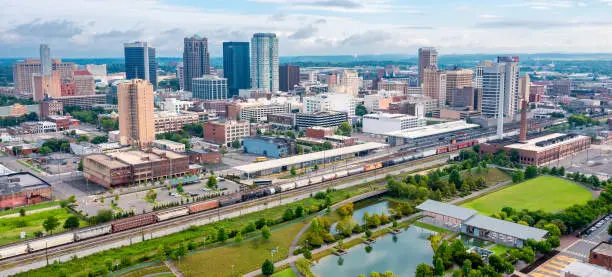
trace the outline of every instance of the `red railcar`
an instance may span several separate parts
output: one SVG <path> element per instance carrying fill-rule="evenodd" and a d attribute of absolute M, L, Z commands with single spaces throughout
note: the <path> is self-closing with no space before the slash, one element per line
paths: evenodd
<path fill-rule="evenodd" d="M 190 205 L 189 204 L 189 209 L 190 213 L 195 213 L 199 212 L 216 208 L 220 205 L 219 204 L 218 200 L 209 200 L 211 201 L 207 201 Z"/>
<path fill-rule="evenodd" d="M 364 166 L 364 171 L 369 171 L 381 168 L 383 167 L 382 162 L 380 162 L 376 163 L 367 165 Z"/>
<path fill-rule="evenodd" d="M 129 218 L 121 219 L 113 222 L 112 227 L 113 233 L 135 228 L 151 224 L 156 222 L 155 214 L 151 213 L 150 214 L 146 214 L 134 216 Z"/>

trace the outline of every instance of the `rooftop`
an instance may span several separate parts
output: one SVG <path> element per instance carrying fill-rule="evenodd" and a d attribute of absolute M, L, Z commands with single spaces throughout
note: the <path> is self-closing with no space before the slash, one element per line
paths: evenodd
<path fill-rule="evenodd" d="M 524 150 L 536 151 L 538 152 L 548 150 L 557 146 L 574 142 L 589 137 L 573 134 L 569 134 L 554 133 L 547 135 L 528 140 L 526 143 L 516 143 L 508 145 L 506 147 L 515 149 Z"/>
<path fill-rule="evenodd" d="M 278 168 L 285 166 L 296 164 L 338 156 L 354 153 L 382 148 L 386 146 L 386 144 L 371 142 L 367 142 L 367 143 L 329 150 L 306 154 L 293 156 L 280 159 L 271 160 L 264 162 L 250 164 L 234 167 L 234 169 L 245 173 L 252 173 L 260 171 Z"/>
<path fill-rule="evenodd" d="M 521 239 L 526 240 L 528 239 L 541 240 L 545 237 L 548 232 L 544 230 L 523 225 L 508 221 L 497 219 L 490 217 L 476 214 L 462 223 L 464 224 L 482 229 L 484 229 Z"/>
<path fill-rule="evenodd" d="M 585 263 L 578 261 L 574 261 L 561 270 L 566 276 L 566 273 L 577 274 L 574 276 L 589 277 L 609 277 L 612 273 L 604 268 L 590 264 Z"/>
<path fill-rule="evenodd" d="M 477 124 L 471 124 L 461 120 L 459 121 L 455 121 L 420 127 L 405 130 L 386 133 L 386 135 L 390 136 L 414 139 L 447 133 L 459 131 L 467 129 L 477 128 L 480 126 Z"/>
<path fill-rule="evenodd" d="M 426 201 L 415 207 L 418 208 L 417 209 L 442 215 L 454 218 L 461 220 L 466 220 L 475 215 L 477 212 L 473 210 L 466 208 L 449 204 L 442 202 L 431 200 L 426 200 Z"/>
<path fill-rule="evenodd" d="M 599 244 L 590 251 L 599 254 L 608 256 L 612 256 L 612 244 L 606 242 L 602 242 Z"/>
<path fill-rule="evenodd" d="M 91 73 L 89 71 L 85 70 L 77 70 L 76 72 L 75 70 L 73 74 L 76 75 L 91 75 Z"/>
<path fill-rule="evenodd" d="M 177 146 L 182 146 L 185 144 L 177 142 L 176 142 L 169 140 L 164 139 L 160 139 L 158 140 L 154 140 L 153 143 L 158 144 L 168 145 Z"/>
<path fill-rule="evenodd" d="M 103 154 L 94 154 L 86 156 L 86 159 L 90 159 L 96 162 L 104 165 L 109 168 L 113 169 L 116 168 L 120 168 L 128 166 L 128 165 L 110 156 Z"/>
<path fill-rule="evenodd" d="M 156 149 L 151 149 L 150 152 L 146 152 L 138 150 L 133 150 L 122 152 L 109 153 L 108 155 L 117 159 L 125 163 L 132 164 L 140 164 L 160 161 L 168 159 L 172 159 L 181 158 L 186 156 L 175 153 L 171 151 Z M 165 153 L 166 158 L 163 157 Z"/>
<path fill-rule="evenodd" d="M 51 185 L 39 178 L 30 173 L 26 172 L 21 172 L 19 173 L 13 173 L 1 176 L 0 177 L 0 195 L 4 195 L 14 193 L 22 192 L 28 190 L 47 188 L 51 187 Z"/>
<path fill-rule="evenodd" d="M 393 119 L 397 120 L 408 119 L 418 118 L 415 116 L 403 114 L 399 114 L 379 113 L 374 113 L 372 114 L 368 114 L 363 116 L 364 118 L 381 120 L 379 119 Z"/>

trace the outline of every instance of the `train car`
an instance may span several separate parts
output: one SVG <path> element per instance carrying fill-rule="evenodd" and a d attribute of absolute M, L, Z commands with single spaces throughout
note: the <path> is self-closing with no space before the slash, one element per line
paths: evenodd
<path fill-rule="evenodd" d="M 382 163 L 384 168 L 385 167 L 391 166 L 395 165 L 395 162 L 392 160 L 386 160 L 388 161 L 383 161 Z"/>
<path fill-rule="evenodd" d="M 336 178 L 340 178 L 348 176 L 348 171 L 346 170 L 342 170 L 336 173 Z"/>
<path fill-rule="evenodd" d="M 377 162 L 379 163 L 375 163 L 367 165 L 364 166 L 364 172 L 365 172 L 377 169 L 382 168 L 382 162 Z"/>
<path fill-rule="evenodd" d="M 242 201 L 242 199 L 240 195 L 229 195 L 229 196 L 222 198 L 219 201 L 219 206 L 223 207 L 226 206 L 232 205 L 238 203 Z"/>
<path fill-rule="evenodd" d="M 61 234 L 45 237 L 29 242 L 29 251 L 32 252 L 45 249 L 74 242 L 75 235 L 71 232 L 67 232 Z"/>
<path fill-rule="evenodd" d="M 273 187 L 267 187 L 269 188 L 265 188 L 264 193 L 266 195 L 274 195 L 276 193 L 276 189 Z"/>
<path fill-rule="evenodd" d="M 436 149 L 431 149 L 423 151 L 422 156 L 423 157 L 428 157 L 436 155 L 437 153 Z"/>
<path fill-rule="evenodd" d="M 314 176 L 316 177 L 311 177 L 310 180 L 310 185 L 315 184 L 323 182 L 323 177 L 321 176 Z"/>
<path fill-rule="evenodd" d="M 156 222 L 156 218 L 155 214 L 150 213 L 148 214 L 144 214 L 135 216 L 128 218 L 118 220 L 113 222 L 112 225 L 113 233 L 122 231 L 143 226 L 154 223 Z"/>
<path fill-rule="evenodd" d="M 364 172 L 364 168 L 362 167 L 357 168 L 348 170 L 348 175 L 353 175 L 358 174 Z"/>
<path fill-rule="evenodd" d="M 325 181 L 330 181 L 336 179 L 336 173 L 330 173 L 332 174 L 327 174 L 322 177 L 322 180 Z"/>
<path fill-rule="evenodd" d="M 261 188 L 263 189 L 256 189 L 244 192 L 241 197 L 242 201 L 246 201 L 252 199 L 258 198 L 264 196 L 266 192 L 265 193 L 265 188 Z"/>
<path fill-rule="evenodd" d="M 2 259 L 16 256 L 28 253 L 29 248 L 28 247 L 28 243 L 23 243 L 13 245 L 6 247 L 0 249 L 0 259 Z"/>
<path fill-rule="evenodd" d="M 157 221 L 163 221 L 174 218 L 186 215 L 190 214 L 189 213 L 189 209 L 186 207 L 182 207 L 180 208 L 172 209 L 170 210 L 157 212 L 155 215 Z"/>
<path fill-rule="evenodd" d="M 202 202 L 189 205 L 188 207 L 190 213 L 195 213 L 212 209 L 219 207 L 219 201 L 217 200 L 211 200 L 203 202 Z"/>
<path fill-rule="evenodd" d="M 104 235 L 112 233 L 112 228 L 111 224 L 105 224 L 103 225 L 95 226 L 88 228 L 80 229 L 75 232 L 75 240 L 79 241 L 82 240 L 90 238 Z"/>
<path fill-rule="evenodd" d="M 277 186 L 279 187 L 279 191 L 283 192 L 297 188 L 296 187 L 296 183 L 298 182 L 290 182 L 292 183 L 288 183 Z"/>
<path fill-rule="evenodd" d="M 253 183 L 255 185 L 261 186 L 270 185 L 272 184 L 272 180 L 254 180 Z"/>
<path fill-rule="evenodd" d="M 310 180 L 306 179 L 301 179 L 303 180 L 299 180 L 295 182 L 295 188 L 299 188 L 301 187 L 308 186 L 310 184 Z"/>

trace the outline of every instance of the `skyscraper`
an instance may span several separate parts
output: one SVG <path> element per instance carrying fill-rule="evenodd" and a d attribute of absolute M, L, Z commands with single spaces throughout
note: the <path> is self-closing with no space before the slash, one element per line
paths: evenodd
<path fill-rule="evenodd" d="M 278 40 L 275 33 L 255 33 L 251 40 L 251 68 L 250 72 L 251 78 L 251 88 L 258 88 L 263 90 L 266 92 L 274 92 L 279 91 L 279 65 Z"/>
<path fill-rule="evenodd" d="M 203 77 L 197 78 L 192 79 L 193 98 L 208 100 L 223 100 L 228 98 L 228 80 L 225 78 L 221 78 L 217 76 L 211 75 L 204 75 Z"/>
<path fill-rule="evenodd" d="M 294 89 L 294 86 L 299 84 L 300 78 L 300 67 L 295 65 L 283 65 L 279 67 L 279 87 L 280 91 L 287 92 Z"/>
<path fill-rule="evenodd" d="M 50 50 L 49 46 L 46 44 L 40 44 L 40 53 L 41 71 L 41 75 L 46 76 L 51 76 L 52 72 L 52 64 Z"/>
<path fill-rule="evenodd" d="M 125 43 L 124 46 L 125 68 L 126 72 L 126 79 L 130 80 L 133 79 L 140 79 L 149 81 L 155 88 L 157 85 L 157 68 L 155 48 L 149 46 L 147 42 L 135 42 L 131 43 Z"/>
<path fill-rule="evenodd" d="M 457 69 L 453 70 L 447 70 L 446 73 L 447 77 L 446 90 L 446 102 L 451 103 L 453 100 L 453 93 L 454 89 L 461 89 L 465 87 L 471 87 L 472 83 L 473 71 L 466 69 Z"/>
<path fill-rule="evenodd" d="M 227 78 L 229 97 L 233 97 L 234 95 L 238 95 L 240 89 L 246 89 L 250 88 L 250 64 L 249 42 L 223 42 L 223 67 L 224 77 Z"/>
<path fill-rule="evenodd" d="M 447 76 L 445 72 L 439 71 L 437 67 L 433 66 L 429 66 L 424 68 L 422 74 L 423 78 L 421 86 L 423 96 L 438 100 L 438 107 L 444 106 L 447 100 L 446 98 L 446 94 Z"/>
<path fill-rule="evenodd" d="M 185 91 L 192 91 L 192 78 L 199 78 L 210 73 L 210 60 L 208 48 L 208 41 L 206 37 L 193 36 L 191 37 L 184 38 L 183 66 Z"/>
<path fill-rule="evenodd" d="M 520 72 L 518 62 L 518 57 L 499 57 L 497 64 L 482 67 L 482 114 L 487 117 L 493 118 L 497 118 L 498 124 L 497 134 L 500 138 L 503 134 L 503 122 L 504 118 L 512 118 L 518 113 L 519 85 L 519 76 Z"/>
<path fill-rule="evenodd" d="M 355 97 L 359 94 L 360 80 L 357 71 L 353 69 L 347 69 L 343 70 L 340 82 L 341 87 L 337 90 L 341 90 L 350 95 Z"/>
<path fill-rule="evenodd" d="M 184 90 L 185 89 L 184 84 L 184 67 L 182 62 L 178 62 L 176 68 L 177 78 L 179 81 L 179 88 L 180 90 Z"/>
<path fill-rule="evenodd" d="M 419 48 L 418 53 L 418 57 L 419 63 L 418 67 L 419 81 L 419 85 L 422 84 L 423 80 L 423 71 L 428 67 L 433 66 L 437 67 L 438 63 L 437 58 L 438 54 L 437 50 L 433 47 L 422 47 L 424 48 Z"/>
<path fill-rule="evenodd" d="M 131 145 L 140 147 L 144 147 L 150 144 L 155 138 L 154 109 L 154 92 L 152 84 L 145 80 L 138 79 L 134 79 L 130 82 L 126 83 L 121 83 L 117 86 L 118 90 L 118 95 L 119 125 L 120 143 L 126 145 Z"/>

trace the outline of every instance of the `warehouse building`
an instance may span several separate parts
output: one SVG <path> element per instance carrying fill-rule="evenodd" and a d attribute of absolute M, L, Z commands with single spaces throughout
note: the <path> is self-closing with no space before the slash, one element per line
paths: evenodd
<path fill-rule="evenodd" d="M 385 134 L 391 132 L 408 130 L 408 129 L 420 127 L 425 126 L 426 123 L 424 118 L 420 118 L 415 116 L 400 114 L 377 113 L 369 114 L 363 116 L 363 133 L 381 134 Z"/>
<path fill-rule="evenodd" d="M 293 140 L 287 139 L 271 137 L 260 136 L 256 137 L 248 137 L 244 138 L 242 143 L 243 147 L 245 153 L 255 154 L 264 156 L 272 158 L 276 158 L 285 157 L 295 154 L 295 144 Z"/>
<path fill-rule="evenodd" d="M 388 145 L 374 142 L 369 142 L 352 146 L 294 156 L 257 163 L 250 164 L 234 167 L 233 170 L 239 176 L 243 178 L 249 178 L 283 172 L 288 170 L 292 167 L 298 168 L 309 167 L 318 164 L 323 164 L 355 157 L 366 155 L 373 150 L 382 149 Z"/>
<path fill-rule="evenodd" d="M 453 141 L 473 140 L 482 136 L 482 134 L 478 133 L 479 125 L 475 124 L 471 124 L 464 121 L 460 120 L 415 128 L 391 132 L 385 134 L 388 138 L 388 143 L 393 146 L 402 145 L 417 147 L 422 146 L 433 146 L 439 144 L 447 144 Z"/>
<path fill-rule="evenodd" d="M 52 188 L 50 184 L 28 172 L 21 172 L 19 173 L 11 173 L 0 176 L 0 209 L 12 208 L 16 207 L 29 205 L 52 200 Z"/>

